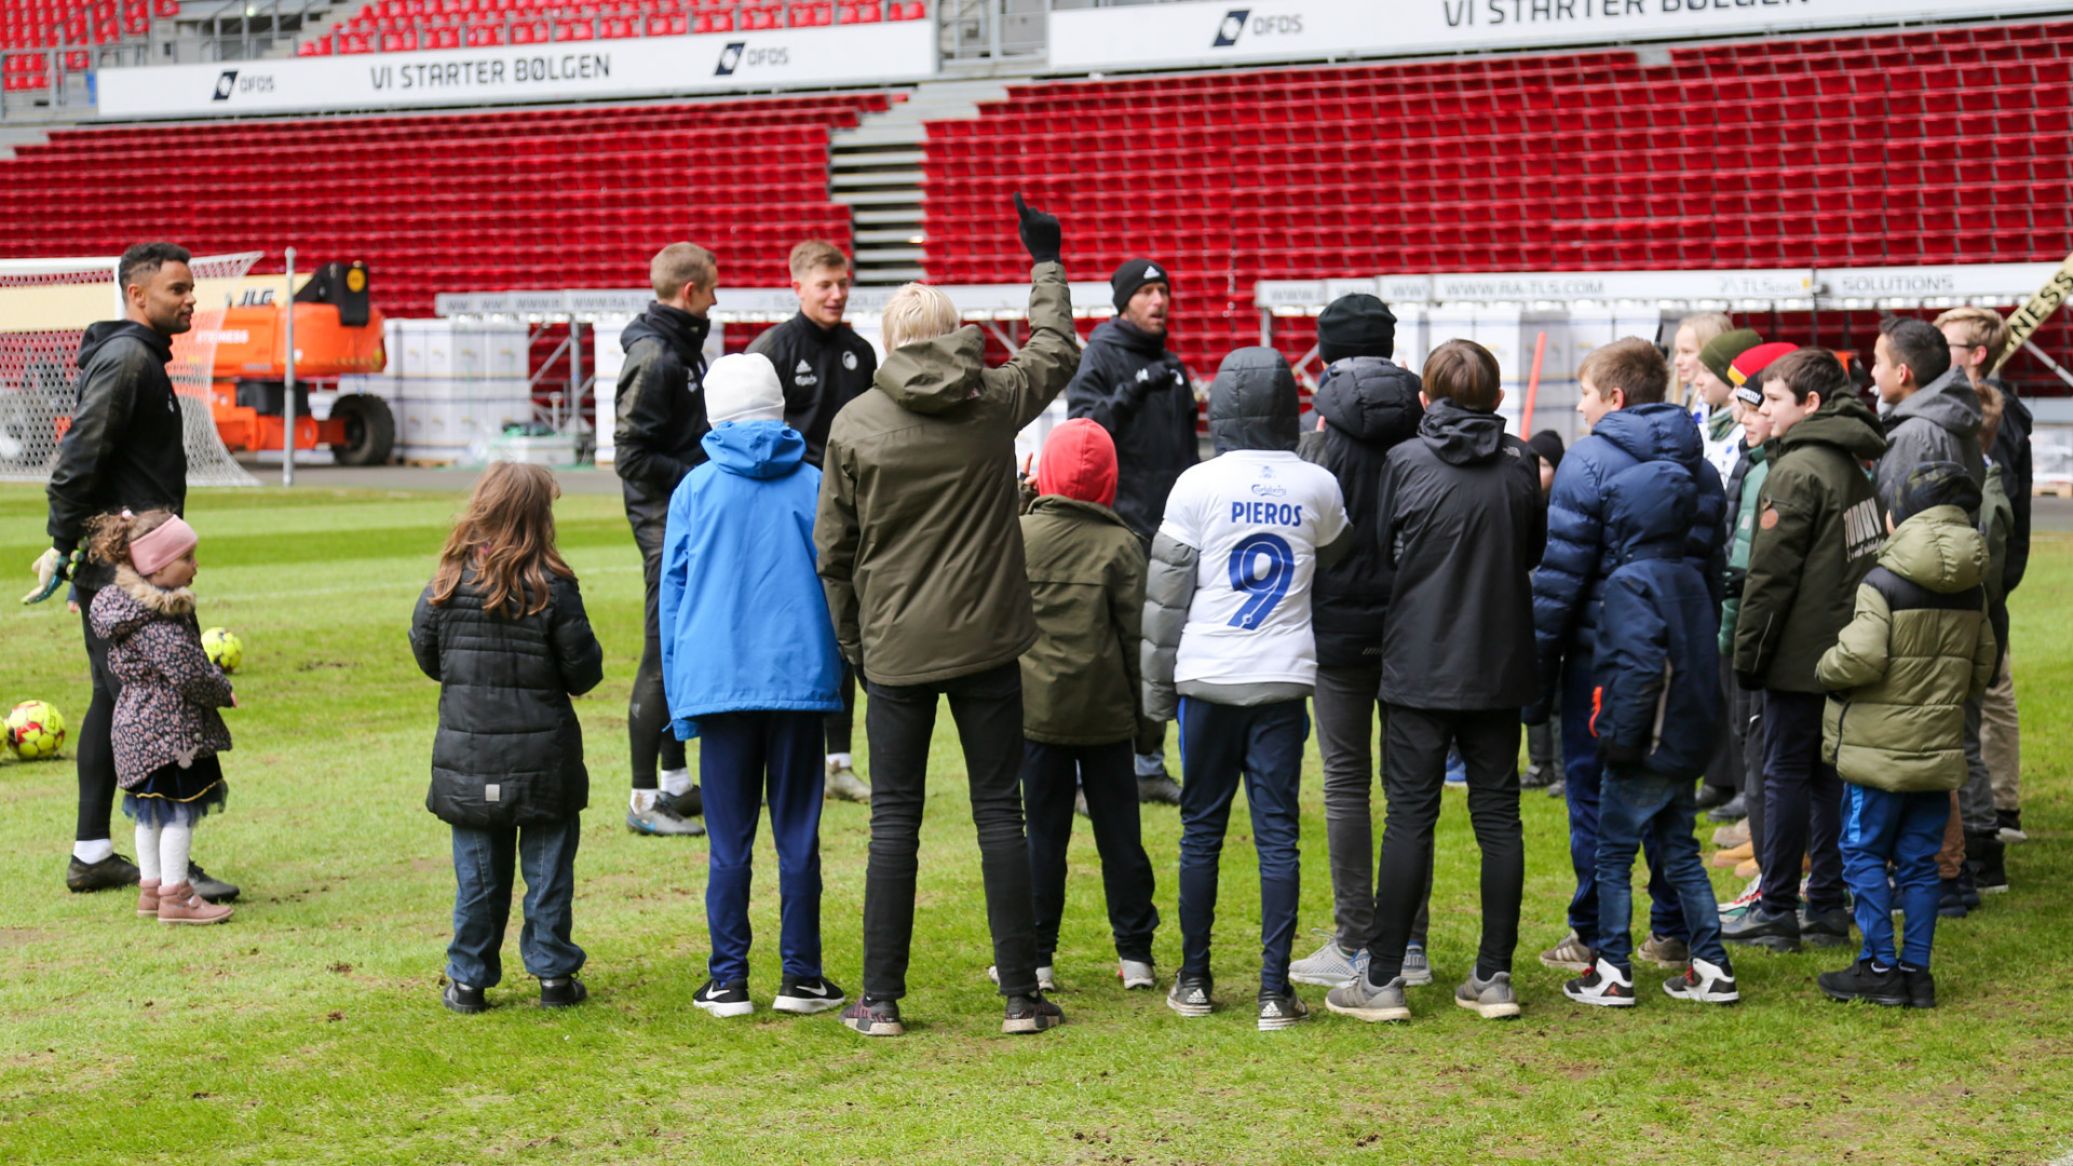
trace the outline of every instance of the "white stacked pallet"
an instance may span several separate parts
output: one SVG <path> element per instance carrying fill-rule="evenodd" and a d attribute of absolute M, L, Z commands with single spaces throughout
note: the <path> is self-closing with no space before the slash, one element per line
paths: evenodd
<path fill-rule="evenodd" d="M 390 402 L 397 419 L 397 456 L 410 461 L 452 462 L 478 459 L 508 424 L 525 424 L 535 419 L 528 375 L 528 339 L 525 325 L 436 319 L 390 319 L 385 334 L 391 390 Z"/>

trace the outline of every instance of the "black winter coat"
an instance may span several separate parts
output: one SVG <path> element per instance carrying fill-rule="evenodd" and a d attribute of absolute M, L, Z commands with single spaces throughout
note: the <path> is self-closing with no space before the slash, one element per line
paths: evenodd
<path fill-rule="evenodd" d="M 617 380 L 614 470 L 628 486 L 628 500 L 657 498 L 664 509 L 677 484 L 707 457 L 701 443 L 709 427 L 702 387 L 704 370 L 703 345 L 710 328 L 708 320 L 655 301 L 622 331 L 621 342 L 626 358 Z"/>
<path fill-rule="evenodd" d="M 1149 541 L 1162 520 L 1168 495 L 1181 474 L 1200 460 L 1196 438 L 1197 408 L 1190 378 L 1180 359 L 1165 349 L 1163 337 L 1149 335 L 1123 321 L 1112 319 L 1097 326 L 1084 347 L 1077 372 L 1065 393 L 1070 418 L 1091 417 L 1110 433 L 1117 448 L 1118 490 L 1113 509 L 1141 539 Z"/>
<path fill-rule="evenodd" d="M 1546 546 L 1546 512 L 1541 499 L 1537 459 L 1524 442 L 1504 432 L 1504 419 L 1493 413 L 1470 412 L 1445 399 L 1433 402 L 1421 421 L 1418 440 L 1404 442 L 1389 452 L 1384 469 L 1378 536 L 1385 567 L 1393 573 L 1383 645 L 1382 700 L 1418 708 L 1470 710 L 1522 707 L 1536 700 L 1538 683 L 1530 574 Z"/>
<path fill-rule="evenodd" d="M 2003 394 L 2004 414 L 1990 455 L 2002 475 L 2004 488 L 2013 509 L 2013 525 L 2009 535 L 2002 580 L 2004 593 L 2012 593 L 2022 581 L 2030 554 L 2033 481 L 2031 443 L 2034 421 L 2032 413 L 2008 384 L 1996 381 Z"/>
<path fill-rule="evenodd" d="M 760 334 L 745 351 L 766 356 L 774 365 L 784 394 L 784 421 L 806 439 L 806 461 L 816 467 L 822 466 L 827 437 L 834 418 L 842 407 L 871 388 L 877 365 L 876 353 L 846 322 L 826 330 L 800 314 Z"/>
<path fill-rule="evenodd" d="M 431 605 L 429 585 L 417 604 L 409 637 L 419 668 L 442 684 L 427 809 L 444 821 L 463 828 L 492 829 L 569 819 L 587 806 L 588 789 L 581 730 L 570 697 L 592 690 L 602 680 L 602 652 L 589 624 L 576 580 L 554 577 L 549 605 L 538 614 L 513 619 L 485 612 L 471 567 L 446 605 Z"/>
<path fill-rule="evenodd" d="M 181 407 L 165 367 L 172 354 L 171 340 L 148 326 L 124 320 L 94 323 L 86 331 L 77 357 L 76 404 L 46 489 L 49 505 L 47 531 L 54 547 L 64 554 L 85 542 L 87 522 L 101 514 L 162 508 L 178 513 L 184 509 L 187 470 Z M 113 582 L 112 566 L 90 562 L 81 565 L 75 582 L 94 591 Z"/>
<path fill-rule="evenodd" d="M 1298 452 L 1306 460 L 1330 470 L 1339 482 L 1355 539 L 1347 557 L 1331 567 L 1320 567 L 1312 587 L 1312 616 L 1320 666 L 1349 667 L 1377 662 L 1381 653 L 1388 579 L 1378 536 L 1383 469 L 1389 449 L 1415 436 L 1423 413 L 1418 375 L 1380 357 L 1349 357 L 1329 365 L 1312 401 L 1326 425 L 1302 436 Z"/>

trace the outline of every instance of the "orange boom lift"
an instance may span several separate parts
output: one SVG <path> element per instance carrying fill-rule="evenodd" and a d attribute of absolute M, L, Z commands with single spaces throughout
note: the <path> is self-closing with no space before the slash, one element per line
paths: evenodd
<path fill-rule="evenodd" d="M 386 401 L 372 395 L 338 392 L 336 378 L 343 375 L 380 372 L 385 366 L 382 314 L 370 305 L 368 269 L 362 261 L 322 265 L 286 306 L 274 301 L 236 304 L 226 309 L 215 352 L 210 411 L 225 446 L 234 453 L 281 449 L 284 444 L 286 311 L 294 312 L 296 394 L 295 449 L 331 448 L 341 466 L 386 464 L 395 448 L 395 418 Z M 332 396 L 328 417 L 321 421 L 312 418 L 308 401 L 313 392 Z"/>

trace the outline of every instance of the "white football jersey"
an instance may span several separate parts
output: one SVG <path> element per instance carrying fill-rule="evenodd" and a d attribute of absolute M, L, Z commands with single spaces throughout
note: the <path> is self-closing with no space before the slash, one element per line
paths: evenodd
<path fill-rule="evenodd" d="M 1288 451 L 1231 450 L 1185 471 L 1170 493 L 1160 533 L 1199 552 L 1197 585 L 1177 652 L 1175 680 L 1228 684 L 1267 682 L 1314 684 L 1318 665 L 1311 621 L 1311 588 L 1316 569 L 1316 549 L 1337 541 L 1349 525 L 1340 488 L 1332 473 Z"/>

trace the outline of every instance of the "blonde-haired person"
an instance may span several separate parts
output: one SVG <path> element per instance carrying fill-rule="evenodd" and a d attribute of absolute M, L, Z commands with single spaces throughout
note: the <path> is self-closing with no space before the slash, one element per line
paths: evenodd
<path fill-rule="evenodd" d="M 805 439 L 805 462 L 817 469 L 823 464 L 826 439 L 835 417 L 847 404 L 869 390 L 877 368 L 876 351 L 844 320 L 852 282 L 851 260 L 836 246 L 825 240 L 809 239 L 795 245 L 789 256 L 789 274 L 800 308 L 792 318 L 761 333 L 745 351 L 770 359 L 783 393 L 784 421 Z M 824 792 L 828 798 L 867 803 L 870 789 L 855 773 L 853 756 L 855 675 L 845 664 L 840 680 L 842 708 L 824 718 Z"/>
<path fill-rule="evenodd" d="M 2030 551 L 2033 481 L 2031 439 L 2035 419 L 2012 385 L 1991 374 L 1993 362 L 2006 345 L 2009 327 L 1999 313 L 1984 307 L 1962 307 L 1943 312 L 1934 322 L 1951 346 L 1953 359 L 1963 368 L 1977 390 L 1988 384 L 2000 390 L 2001 418 L 1986 455 L 1999 474 L 2014 515 L 2001 579 L 2004 594 L 2011 594 L 2024 578 Z M 2021 825 L 2019 789 L 2020 743 L 2016 704 L 2005 642 L 2002 668 L 1985 699 L 1981 743 L 1993 781 L 1998 834 L 2002 842 L 2028 841 Z"/>
<path fill-rule="evenodd" d="M 1672 380 L 1668 400 L 1691 409 L 1703 428 L 1713 409 L 1726 409 L 1729 394 L 1721 393 L 1717 401 L 1702 394 L 1704 366 L 1699 362 L 1699 354 L 1711 341 L 1733 329 L 1732 320 L 1725 312 L 1706 312 L 1684 317 L 1674 332 L 1671 353 Z"/>
<path fill-rule="evenodd" d="M 918 843 L 929 748 L 939 699 L 947 694 L 960 735 L 977 833 L 1006 1033 L 1039 1033 L 1064 1019 L 1038 990 L 1032 892 L 1019 778 L 1023 739 L 1020 656 L 1038 640 L 1019 529 L 1013 438 L 1062 391 L 1077 365 L 1078 352 L 1056 218 L 1025 207 L 1017 195 L 1021 239 L 1033 259 L 1029 341 L 1004 367 L 984 366 L 985 338 L 977 327 L 959 327 L 956 308 L 941 291 L 917 283 L 898 292 L 883 320 L 889 352 L 869 392 L 841 410 L 829 433 L 814 533 L 818 565 L 842 655 L 865 677 L 872 791 L 872 835 L 865 887 L 863 992 L 841 1019 L 866 1036 L 899 1036 L 912 932 Z"/>
<path fill-rule="evenodd" d="M 521 952 L 527 972 L 539 978 L 542 1007 L 579 1005 L 588 994 L 576 975 L 586 955 L 571 939 L 574 862 L 588 790 L 581 729 L 570 698 L 593 689 L 602 679 L 602 652 L 588 622 L 576 577 L 556 548 L 552 506 L 560 491 L 551 471 L 536 466 L 497 462 L 483 475 L 445 544 L 432 579 L 417 602 L 409 635 L 416 662 L 441 687 L 426 809 L 450 825 L 457 889 L 442 1001 L 452 1011 L 477 1014 L 489 1007 L 483 992 L 501 980 L 500 952 L 510 911 L 515 862 L 526 880 Z"/>

